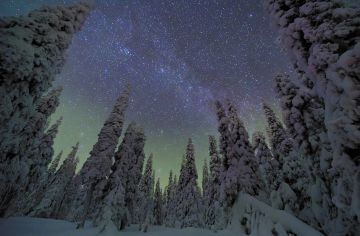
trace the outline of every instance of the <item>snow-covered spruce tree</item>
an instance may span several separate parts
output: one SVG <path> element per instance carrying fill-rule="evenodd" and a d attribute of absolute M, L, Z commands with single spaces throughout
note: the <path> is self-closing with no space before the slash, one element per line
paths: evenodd
<path fill-rule="evenodd" d="M 102 206 L 98 210 L 94 218 L 93 225 L 100 228 L 100 232 L 105 231 L 109 225 L 109 224 L 113 224 L 119 231 L 125 228 L 128 224 L 128 217 L 129 213 L 125 205 L 125 189 L 123 188 L 119 173 L 111 174 L 111 182 L 109 181 L 106 188 L 108 191 L 104 197 L 99 204 Z"/>
<path fill-rule="evenodd" d="M 272 190 L 276 190 L 277 186 L 279 185 L 278 181 L 280 180 L 277 176 L 280 172 L 279 165 L 275 158 L 273 158 L 272 154 L 266 143 L 264 134 L 260 132 L 254 132 L 252 138 L 252 144 L 254 151 L 255 157 L 259 163 L 259 174 L 265 188 L 263 189 L 269 196 Z"/>
<path fill-rule="evenodd" d="M 153 221 L 153 198 L 152 194 L 153 190 L 152 191 L 153 185 L 152 186 L 153 180 L 153 170 L 152 165 L 153 155 L 151 153 L 146 163 L 145 170 L 143 174 L 139 183 L 136 198 L 135 213 L 136 221 L 138 221 L 140 226 L 140 230 L 146 232 L 148 227 Z"/>
<path fill-rule="evenodd" d="M 29 167 L 34 160 L 29 152 L 38 145 L 45 129 L 44 114 L 38 111 L 39 104 L 43 95 L 51 86 L 56 74 L 60 72 L 65 60 L 64 54 L 69 45 L 74 34 L 79 31 L 90 11 L 89 5 L 85 3 L 80 3 L 72 6 L 62 7 L 46 7 L 31 12 L 26 16 L 2 18 L 0 29 L 0 59 L 1 63 L 0 70 L 0 108 L 1 114 L 0 121 L 1 125 L 0 130 L 0 215 L 4 214 L 7 207 L 13 206 L 13 202 L 18 200 L 18 196 L 23 194 L 19 188 L 24 186 L 27 182 Z M 15 212 L 7 212 L 9 216 Z"/>
<path fill-rule="evenodd" d="M 274 157 L 278 162 L 281 169 L 284 162 L 284 158 L 289 155 L 293 148 L 293 144 L 286 131 L 279 119 L 277 117 L 275 113 L 267 103 L 263 102 L 263 108 L 265 116 L 267 123 L 267 133 L 270 140 L 271 145 L 271 149 Z"/>
<path fill-rule="evenodd" d="M 74 218 L 71 218 L 69 214 L 73 205 L 72 205 L 76 197 L 78 190 L 80 186 L 80 179 L 78 174 L 75 174 L 71 180 L 66 186 L 64 192 L 66 193 L 63 198 L 61 202 L 59 210 L 57 213 L 56 218 L 59 219 L 71 221 Z"/>
<path fill-rule="evenodd" d="M 333 201 L 347 219 L 344 220 L 343 229 L 339 234 L 351 234 L 357 230 L 356 226 L 359 222 L 354 221 L 355 212 L 353 206 L 360 198 L 357 194 L 352 191 L 357 186 L 356 173 L 360 171 L 359 163 L 360 141 L 360 129 L 358 108 L 359 92 L 360 86 L 358 82 L 360 73 L 360 40 L 358 28 L 358 22 L 360 18 L 360 9 L 355 7 L 348 7 L 339 1 L 324 1 L 316 2 L 308 0 L 300 1 L 283 1 L 267 0 L 266 7 L 271 16 L 274 23 L 279 28 L 280 38 L 289 53 L 296 68 L 307 76 L 313 83 L 318 96 L 323 99 L 325 110 L 324 119 L 333 152 L 332 172 L 337 173 L 333 183 L 334 193 Z"/>
<path fill-rule="evenodd" d="M 63 163 L 57 172 L 55 176 L 46 188 L 45 194 L 37 206 L 31 211 L 29 215 L 32 216 L 48 218 L 56 218 L 62 201 L 66 193 L 65 190 L 66 186 L 70 183 L 75 173 L 76 167 L 78 161 L 75 157 L 79 146 L 78 142 L 73 148 L 73 149 Z"/>
<path fill-rule="evenodd" d="M 270 198 L 272 206 L 279 209 L 283 209 L 299 217 L 300 212 L 308 210 L 309 206 L 308 197 L 306 193 L 309 184 L 309 180 L 304 168 L 304 157 L 294 149 L 294 142 L 285 129 L 282 124 L 268 104 L 263 103 L 263 107 L 267 123 L 267 129 L 271 144 L 273 156 L 279 164 L 280 173 L 277 174 L 278 178 L 275 182 L 276 186 L 276 190 L 271 192 Z"/>
<path fill-rule="evenodd" d="M 144 151 L 145 137 L 142 129 L 133 122 L 128 125 L 124 138 L 115 154 L 115 162 L 111 168 L 112 171 L 106 184 L 103 188 L 102 196 L 97 200 L 98 206 L 95 210 L 95 214 L 93 224 L 96 227 L 100 227 L 103 231 L 111 221 L 120 230 L 124 228 L 132 222 L 134 214 L 134 208 L 136 192 L 139 181 L 138 177 L 142 170 L 137 167 L 140 159 L 144 160 Z"/>
<path fill-rule="evenodd" d="M 211 204 L 213 203 L 212 194 L 212 187 L 208 167 L 206 160 L 204 161 L 203 170 L 202 189 L 202 197 L 204 209 L 204 217 L 203 215 L 205 227 L 206 226 L 210 226 L 214 224 L 213 219 L 214 213 L 213 215 Z M 209 216 L 208 218 L 208 214 L 210 214 Z"/>
<path fill-rule="evenodd" d="M 223 220 L 223 213 L 220 195 L 221 181 L 222 163 L 222 159 L 221 159 L 217 149 L 217 145 L 216 140 L 214 136 L 209 136 L 209 144 L 210 166 L 210 183 L 211 187 L 210 200 L 211 200 L 209 208 L 205 209 L 206 213 L 207 221 L 209 225 L 213 225 L 212 228 L 216 230 L 225 227 Z"/>
<path fill-rule="evenodd" d="M 285 124 L 287 125 L 290 134 L 294 140 L 299 152 L 304 156 L 306 171 L 309 177 L 310 185 L 310 189 L 308 193 L 311 202 L 312 220 L 307 214 L 305 217 L 310 224 L 328 234 L 332 232 L 336 232 L 336 221 L 340 222 L 343 220 L 336 214 L 334 214 L 337 210 L 331 200 L 333 196 L 331 185 L 333 178 L 329 173 L 331 169 L 331 161 L 332 159 L 331 148 L 327 139 L 326 128 L 324 122 L 324 106 L 320 99 L 313 90 L 301 84 L 297 85 L 286 75 L 279 75 L 275 77 L 276 87 L 276 91 L 281 101 L 281 106 L 283 111 Z"/>
<path fill-rule="evenodd" d="M 160 181 L 158 177 L 156 184 L 154 196 L 154 208 L 153 212 L 154 216 L 154 224 L 157 225 L 162 225 L 163 221 L 163 205 L 162 192 L 160 186 Z"/>
<path fill-rule="evenodd" d="M 115 159 L 120 161 L 119 162 L 118 166 L 124 173 L 123 185 L 125 189 L 125 204 L 129 211 L 130 215 L 130 223 L 138 223 L 134 217 L 135 211 L 135 203 L 137 187 L 141 178 L 142 173 L 142 169 L 145 156 L 144 151 L 145 137 L 143 129 L 135 123 L 131 123 L 128 128 L 126 133 L 128 138 L 123 140 L 122 144 L 120 145 L 119 149 L 115 155 Z"/>
<path fill-rule="evenodd" d="M 103 188 L 111 171 L 111 167 L 113 163 L 112 159 L 121 134 L 124 121 L 125 112 L 128 106 L 129 99 L 130 87 L 127 86 L 116 101 L 112 111 L 103 126 L 98 135 L 98 142 L 94 145 L 89 157 L 85 162 L 79 173 L 80 183 L 80 187 L 73 206 L 74 212 L 70 213 L 73 215 L 75 221 L 79 221 L 79 228 L 87 218 L 91 218 L 94 214 L 95 204 L 97 204 L 98 199 L 102 197 Z M 90 200 L 90 204 L 85 204 L 85 200 Z M 89 194 L 92 196 L 87 196 Z"/>
<path fill-rule="evenodd" d="M 33 142 L 34 146 L 30 147 L 27 154 L 29 159 L 30 167 L 27 180 L 19 189 L 22 194 L 17 197 L 19 198 L 13 200 L 13 204 L 7 210 L 7 215 L 14 215 L 12 214 L 20 215 L 24 214 L 30 210 L 34 205 L 30 203 L 34 201 L 38 202 L 44 193 L 49 178 L 48 167 L 54 152 L 53 148 L 53 144 L 62 121 L 62 117 L 49 128 L 45 133 L 40 130 L 36 130 L 34 133 L 34 139 L 39 141 L 37 142 Z M 53 89 L 47 94 L 42 97 L 37 105 L 37 110 L 41 115 L 36 122 L 41 123 L 40 127 L 44 128 L 44 129 L 48 127 L 48 119 L 55 111 L 59 103 L 59 97 L 62 91 L 61 87 Z M 36 197 L 33 197 L 35 193 Z"/>
<path fill-rule="evenodd" d="M 223 170 L 221 174 L 221 190 L 222 198 L 224 201 L 226 211 L 230 210 L 231 206 L 233 205 L 237 198 L 239 191 L 243 191 L 252 195 L 256 194 L 259 186 L 259 180 L 256 173 L 258 166 L 258 164 L 255 158 L 249 139 L 248 134 L 242 122 L 238 116 L 236 109 L 229 101 L 227 107 L 229 124 L 228 128 L 229 132 L 229 146 L 228 157 L 224 159 L 223 166 Z M 231 217 L 228 214 L 227 217 Z"/>
<path fill-rule="evenodd" d="M 201 205 L 201 196 L 198 191 L 197 178 L 197 172 L 195 164 L 194 147 L 191 139 L 189 139 L 187 146 L 185 161 L 182 166 L 180 173 L 179 179 L 177 185 L 176 210 L 177 226 L 182 227 L 203 227 L 203 217 Z"/>
<path fill-rule="evenodd" d="M 48 176 L 48 166 L 51 161 L 53 154 L 53 144 L 57 134 L 62 121 L 62 117 L 60 117 L 47 131 L 43 136 L 40 141 L 39 146 L 33 151 L 31 156 L 30 156 L 33 160 L 29 166 L 28 176 L 26 184 L 19 190 L 24 194 L 21 196 L 18 195 L 18 199 L 14 201 L 12 206 L 7 209 L 7 215 L 23 215 L 28 213 L 33 207 L 37 205 L 42 198 L 44 194 L 49 181 Z M 32 156 L 36 154 L 40 156 Z"/>
<path fill-rule="evenodd" d="M 47 180 L 48 176 L 48 166 L 50 163 L 54 153 L 53 145 L 60 126 L 62 122 L 62 117 L 60 117 L 45 133 L 40 140 L 40 143 L 33 155 L 36 153 L 39 156 L 30 156 L 35 160 L 30 167 L 29 176 L 28 189 L 35 189 L 38 183 L 38 180 L 41 179 Z"/>
<path fill-rule="evenodd" d="M 48 169 L 48 179 L 50 180 L 55 174 L 59 164 L 61 158 L 63 153 L 63 151 L 60 151 L 57 156 L 53 159 Z"/>
<path fill-rule="evenodd" d="M 173 173 L 174 172 L 170 171 L 168 184 L 166 188 L 165 210 L 164 225 L 168 227 L 175 227 L 176 214 L 175 213 L 176 202 L 175 201 L 176 193 L 175 176 L 173 179 Z"/>

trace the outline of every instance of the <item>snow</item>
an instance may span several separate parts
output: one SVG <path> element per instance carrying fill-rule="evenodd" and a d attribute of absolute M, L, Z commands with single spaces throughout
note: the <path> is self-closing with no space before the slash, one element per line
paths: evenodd
<path fill-rule="evenodd" d="M 144 233 L 138 230 L 138 225 L 132 225 L 119 233 L 115 227 L 111 228 L 110 227 L 103 233 L 99 234 L 98 229 L 92 228 L 90 222 L 85 225 L 84 229 L 76 230 L 76 224 L 65 221 L 59 220 L 35 218 L 21 217 L 13 217 L 15 218 L 0 219 L 1 236 L 50 236 L 48 235 L 57 236 L 91 236 L 95 235 L 108 236 L 116 235 L 133 236 L 169 236 L 167 235 L 176 236 L 182 236 L 186 235 L 189 236 L 193 235 L 200 236 L 241 236 L 240 232 L 232 231 L 221 231 L 216 233 L 209 230 L 192 228 L 178 229 L 168 228 L 161 226 L 150 226 L 148 232 Z"/>
<path fill-rule="evenodd" d="M 245 193 L 240 193 L 237 202 L 233 208 L 233 213 L 232 224 L 228 227 L 234 231 L 239 228 L 250 235 L 288 235 L 291 231 L 294 235 L 303 236 L 321 236 L 322 234 L 303 222 L 287 212 L 275 209 Z"/>

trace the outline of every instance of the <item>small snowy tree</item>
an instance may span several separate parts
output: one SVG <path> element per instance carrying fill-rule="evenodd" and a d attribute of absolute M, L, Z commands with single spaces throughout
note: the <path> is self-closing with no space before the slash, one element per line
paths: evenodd
<path fill-rule="evenodd" d="M 255 158 L 259 161 L 259 174 L 262 181 L 264 185 L 265 189 L 263 189 L 268 195 L 274 190 L 276 189 L 278 185 L 280 180 L 277 176 L 280 172 L 279 165 L 275 158 L 273 158 L 272 154 L 265 141 L 265 136 L 260 132 L 254 132 L 252 139 L 252 145 L 254 149 Z"/>
<path fill-rule="evenodd" d="M 203 223 L 201 202 L 201 197 L 197 183 L 197 172 L 195 164 L 194 147 L 191 139 L 189 139 L 186 152 L 186 156 L 184 162 L 180 171 L 180 175 L 177 186 L 177 201 L 176 208 L 177 220 L 177 224 L 181 227 L 202 227 Z"/>
<path fill-rule="evenodd" d="M 49 217 L 56 218 L 61 204 L 61 202 L 64 197 L 65 193 L 65 189 L 68 184 L 72 179 L 75 173 L 76 166 L 78 161 L 75 157 L 78 149 L 79 143 L 77 143 L 73 148 L 73 149 L 63 163 L 53 179 L 48 185 L 45 193 L 42 199 L 38 205 L 30 212 L 30 216 L 33 216 L 49 218 Z"/>
<path fill-rule="evenodd" d="M 56 216 L 58 220 L 59 219 L 66 220 L 70 221 L 73 220 L 72 215 L 69 214 L 72 212 L 72 205 L 76 197 L 76 195 L 80 186 L 80 179 L 78 174 L 75 174 L 73 178 L 69 182 L 66 186 L 64 191 L 65 193 L 64 197 L 61 202 L 59 210 Z"/>
<path fill-rule="evenodd" d="M 289 155 L 292 149 L 292 142 L 286 132 L 282 124 L 274 112 L 269 105 L 264 102 L 263 104 L 263 108 L 265 116 L 267 123 L 267 131 L 269 139 L 270 139 L 271 147 L 274 157 L 279 163 L 281 168 L 284 162 L 284 158 Z"/>
<path fill-rule="evenodd" d="M 166 188 L 166 199 L 165 210 L 164 225 L 168 227 L 175 227 L 176 214 L 175 210 L 176 204 L 175 200 L 176 194 L 176 189 L 175 176 L 173 179 L 173 173 L 174 172 L 170 171 L 168 184 Z"/>
<path fill-rule="evenodd" d="M 163 205 L 162 192 L 160 188 L 160 181 L 158 177 L 156 184 L 154 196 L 154 224 L 157 225 L 162 225 L 163 221 L 163 208 L 162 210 Z"/>
<path fill-rule="evenodd" d="M 36 206 L 43 196 L 49 180 L 48 175 L 48 171 L 47 167 L 51 161 L 51 157 L 53 156 L 53 147 L 52 147 L 60 125 L 62 121 L 62 118 L 59 118 L 47 131 L 40 141 L 39 145 L 34 151 L 33 149 L 32 155 L 40 155 L 38 156 L 33 156 L 33 160 L 29 170 L 28 177 L 26 184 L 27 185 L 20 189 L 23 193 L 22 197 L 16 200 L 15 205 L 8 208 L 8 214 L 12 213 L 13 214 L 22 215 L 26 214 L 35 206 Z"/>
<path fill-rule="evenodd" d="M 140 228 L 142 231 L 146 231 L 149 224 L 153 223 L 153 189 L 152 191 L 153 185 L 153 170 L 152 166 L 153 154 L 150 154 L 146 164 L 144 173 L 142 177 L 138 186 L 137 194 L 136 199 L 137 197 L 136 205 L 135 207 L 137 220 L 140 224 Z"/>
<path fill-rule="evenodd" d="M 214 224 L 214 218 L 211 217 L 214 216 L 214 215 L 212 211 L 213 209 L 211 205 L 213 204 L 212 194 L 213 190 L 212 191 L 212 186 L 207 163 L 205 159 L 203 167 L 202 192 L 203 190 L 203 192 L 202 196 L 204 209 L 204 223 L 207 227 Z"/>

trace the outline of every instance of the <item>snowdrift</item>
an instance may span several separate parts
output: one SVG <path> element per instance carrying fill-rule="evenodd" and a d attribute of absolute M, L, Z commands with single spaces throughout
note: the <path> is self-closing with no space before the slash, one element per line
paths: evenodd
<path fill-rule="evenodd" d="M 0 235 L 3 236 L 116 236 L 120 235 L 127 236 L 200 236 L 242 236 L 242 233 L 230 231 L 227 230 L 216 233 L 209 230 L 196 228 L 189 228 L 181 229 L 169 228 L 161 226 L 150 226 L 149 231 L 145 233 L 140 231 L 138 225 L 133 225 L 120 232 L 113 226 L 108 228 L 103 233 L 99 233 L 99 229 L 91 227 L 91 224 L 86 224 L 84 229 L 77 230 L 74 223 L 61 220 L 48 219 L 24 217 L 14 217 L 6 219 L 0 219 Z"/>
<path fill-rule="evenodd" d="M 307 236 L 322 236 L 322 234 L 300 220 L 288 213 L 282 210 L 278 210 L 273 208 L 251 196 L 245 193 L 240 193 L 237 202 L 233 208 L 233 216 L 232 221 L 229 227 L 230 229 L 240 231 L 248 235 L 273 235 L 284 236 L 288 235 Z"/>

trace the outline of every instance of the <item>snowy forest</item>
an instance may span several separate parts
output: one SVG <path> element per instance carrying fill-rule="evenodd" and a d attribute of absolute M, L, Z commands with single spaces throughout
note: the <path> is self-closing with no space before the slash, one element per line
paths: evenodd
<path fill-rule="evenodd" d="M 144 147 L 146 140 L 144 131 L 140 124 L 131 121 L 125 128 L 126 114 L 132 94 L 130 85 L 123 88 L 98 134 L 98 138 L 83 166 L 77 171 L 79 143 L 75 143 L 70 153 L 54 153 L 53 144 L 63 119 L 51 123 L 50 119 L 59 105 L 62 88 L 53 86 L 53 82 L 62 69 L 73 36 L 80 31 L 89 14 L 97 6 L 84 2 L 69 6 L 46 7 L 32 11 L 28 15 L 2 18 L 0 22 L 0 211 L 0 235 L 6 221 L 20 217 L 56 219 L 68 222 L 79 235 L 87 228 L 105 234 L 114 228 L 121 233 L 134 225 L 139 232 L 144 233 L 157 226 L 182 230 L 191 228 L 209 231 L 203 235 L 253 235 L 359 235 L 360 227 L 360 8 L 348 6 L 339 1 L 287 0 L 265 0 L 264 5 L 270 22 L 276 29 L 281 47 L 285 50 L 297 76 L 293 78 L 286 74 L 277 74 L 273 79 L 275 91 L 280 102 L 282 117 L 265 100 L 262 105 L 266 121 L 267 133 L 256 132 L 250 137 L 242 119 L 241 107 L 236 107 L 232 100 L 217 100 L 213 105 L 218 133 L 208 137 L 209 161 L 202 165 L 202 182 L 198 182 L 198 171 L 195 163 L 196 151 L 192 139 L 188 139 L 179 173 L 170 171 L 167 186 L 162 188 L 153 168 L 154 155 L 145 156 Z M 60 166 L 62 155 L 67 156 Z M 183 231 L 185 235 L 191 235 L 190 231 Z"/>

